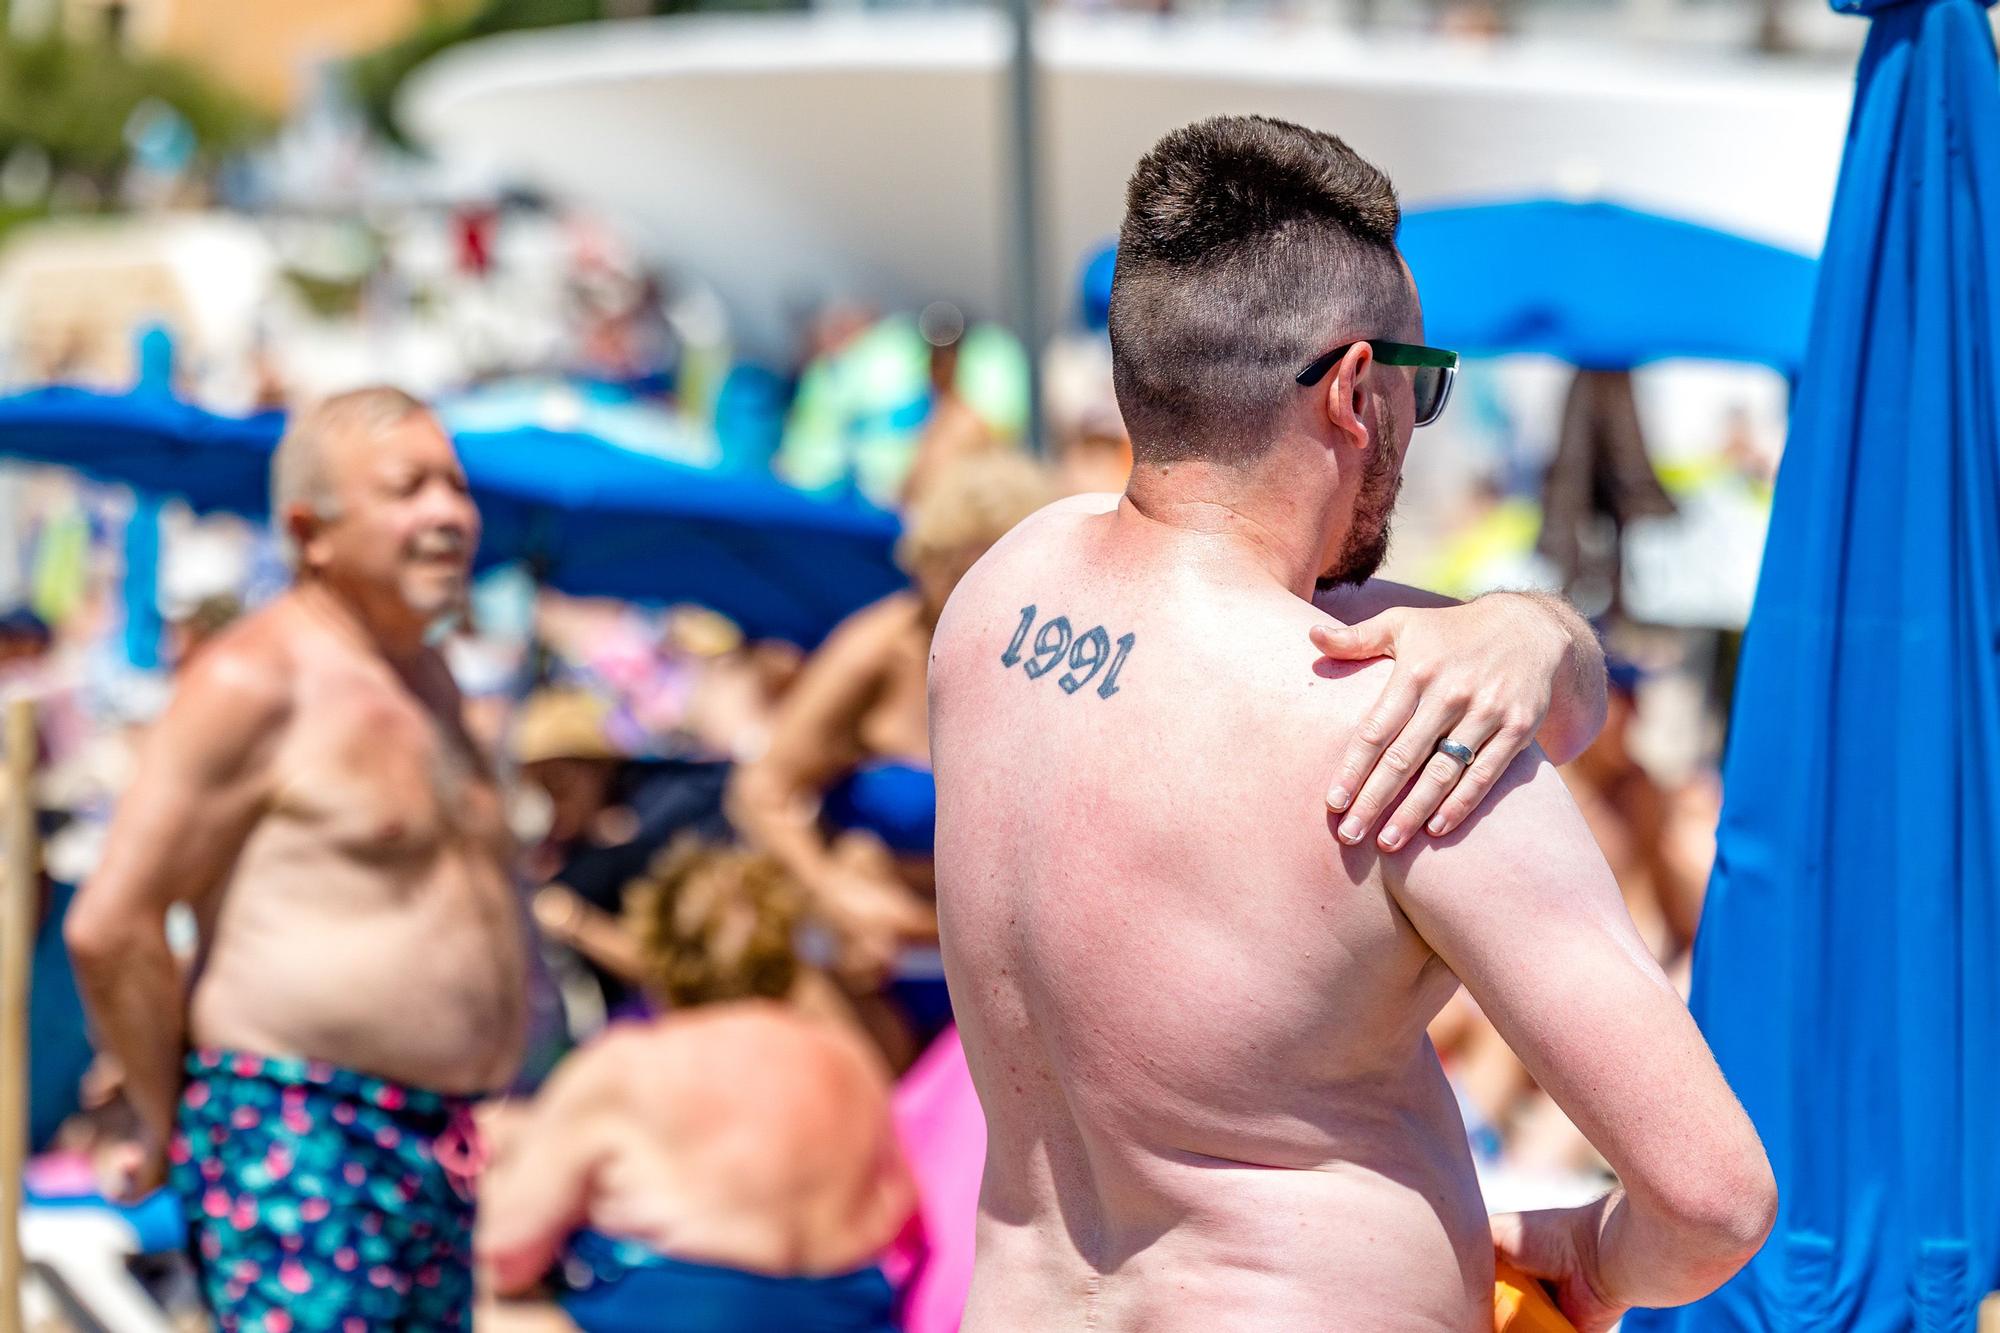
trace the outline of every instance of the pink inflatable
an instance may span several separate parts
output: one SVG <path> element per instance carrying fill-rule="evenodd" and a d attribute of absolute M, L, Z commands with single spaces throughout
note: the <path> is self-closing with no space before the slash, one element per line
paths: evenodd
<path fill-rule="evenodd" d="M 901 1080 L 891 1105 L 901 1143 L 915 1178 L 919 1199 L 918 1214 L 884 1259 L 883 1268 L 900 1293 L 906 1333 L 957 1333 L 971 1276 L 979 1190 L 986 1147 L 986 1129 L 955 1026 L 944 1031 Z"/>

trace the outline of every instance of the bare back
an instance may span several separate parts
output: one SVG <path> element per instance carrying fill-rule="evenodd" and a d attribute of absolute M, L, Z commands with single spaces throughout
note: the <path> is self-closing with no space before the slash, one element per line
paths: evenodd
<path fill-rule="evenodd" d="M 194 1043 L 309 1057 L 415 1085 L 456 1092 L 486 1091 L 513 1077 L 525 1024 L 525 923 L 510 873 L 511 843 L 493 778 L 461 722 L 457 694 L 441 661 L 431 655 L 401 671 L 321 619 L 291 594 L 251 618 L 210 650 L 233 657 L 238 669 L 276 680 L 289 696 L 283 723 L 259 762 L 257 811 L 218 886 L 198 903 L 204 948 L 190 1000 L 189 1033 Z M 196 679 L 184 688 L 216 691 L 219 681 Z"/>
<path fill-rule="evenodd" d="M 744 1002 L 668 1017 L 635 1037 L 615 1076 L 621 1113 L 606 1120 L 607 1148 L 593 1179 L 590 1223 L 616 1234 L 644 1240 L 664 1253 L 778 1274 L 835 1275 L 870 1263 L 894 1237 L 914 1204 L 914 1191 L 890 1122 L 887 1078 L 877 1059 L 852 1034 L 770 1002 Z"/>
<path fill-rule="evenodd" d="M 1328 821 L 1317 779 L 1381 686 L 1384 666 L 1319 663 L 1306 632 L 1325 617 L 1278 586 L 1236 576 L 1129 510 L 1070 500 L 1025 522 L 962 582 L 937 630 L 931 676 L 933 754 L 939 781 L 939 915 L 954 1004 L 990 1131 L 968 1331 L 1064 1329 L 1371 1328 L 1472 1330 L 1490 1326 L 1492 1252 L 1461 1122 L 1423 1027 L 1457 985 L 1398 909 L 1371 850 L 1343 848 Z"/>
<path fill-rule="evenodd" d="M 782 1276 L 839 1274 L 870 1264 L 902 1228 L 914 1205 L 914 1187 L 890 1119 L 888 1072 L 856 1034 L 773 1002 L 753 1000 L 703 1006 L 646 1023 L 616 1026 L 560 1066 L 482 1184 L 481 1251 L 508 1287 L 535 1282 L 576 1227 L 587 1226 L 672 1257 Z"/>

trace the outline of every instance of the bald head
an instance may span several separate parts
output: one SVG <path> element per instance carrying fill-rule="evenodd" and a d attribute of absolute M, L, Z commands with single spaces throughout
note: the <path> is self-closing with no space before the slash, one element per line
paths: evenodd
<path fill-rule="evenodd" d="M 419 400 L 397 389 L 378 386 L 332 397 L 296 415 L 271 462 L 274 516 L 297 577 L 336 592 L 379 623 L 426 624 L 461 604 L 479 536 L 479 518 L 451 438 Z"/>
<path fill-rule="evenodd" d="M 331 459 L 334 446 L 343 439 L 376 437 L 429 409 L 419 400 L 400 389 L 388 386 L 370 386 L 336 395 L 293 414 L 271 460 L 271 513 L 285 541 L 288 556 L 296 562 L 297 553 L 285 518 L 294 506 L 302 506 L 321 518 L 333 518 L 338 512 L 338 496 Z"/>

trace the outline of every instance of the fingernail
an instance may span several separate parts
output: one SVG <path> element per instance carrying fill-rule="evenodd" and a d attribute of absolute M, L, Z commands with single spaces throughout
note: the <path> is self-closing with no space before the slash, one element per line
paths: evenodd
<path fill-rule="evenodd" d="M 1429 832 L 1433 835 L 1440 835 L 1444 832 L 1445 822 L 1443 816 L 1436 816 L 1429 822 L 1428 827 Z"/>
<path fill-rule="evenodd" d="M 1356 844 L 1360 841 L 1365 831 L 1363 826 L 1357 818 L 1350 817 L 1341 824 L 1338 831 L 1338 835 L 1341 840 L 1351 845 Z"/>
<path fill-rule="evenodd" d="M 1381 843 L 1387 849 L 1392 851 L 1399 847 L 1403 837 L 1401 829 L 1393 824 L 1386 827 L 1381 836 Z"/>
<path fill-rule="evenodd" d="M 1335 786 L 1328 792 L 1327 801 L 1329 807 L 1337 812 L 1346 810 L 1351 800 L 1351 794 L 1344 786 Z"/>

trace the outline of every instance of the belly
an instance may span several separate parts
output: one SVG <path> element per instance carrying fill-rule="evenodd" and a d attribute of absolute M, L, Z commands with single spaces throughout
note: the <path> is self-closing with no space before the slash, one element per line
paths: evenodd
<path fill-rule="evenodd" d="M 190 999 L 190 1035 L 197 1044 L 310 1057 L 411 1085 L 449 1092 L 481 1092 L 504 1084 L 516 1073 L 525 1031 L 525 948 L 520 913 L 496 867 L 443 856 L 420 876 L 391 884 L 346 864 L 274 871 L 246 866 L 229 889 Z"/>

